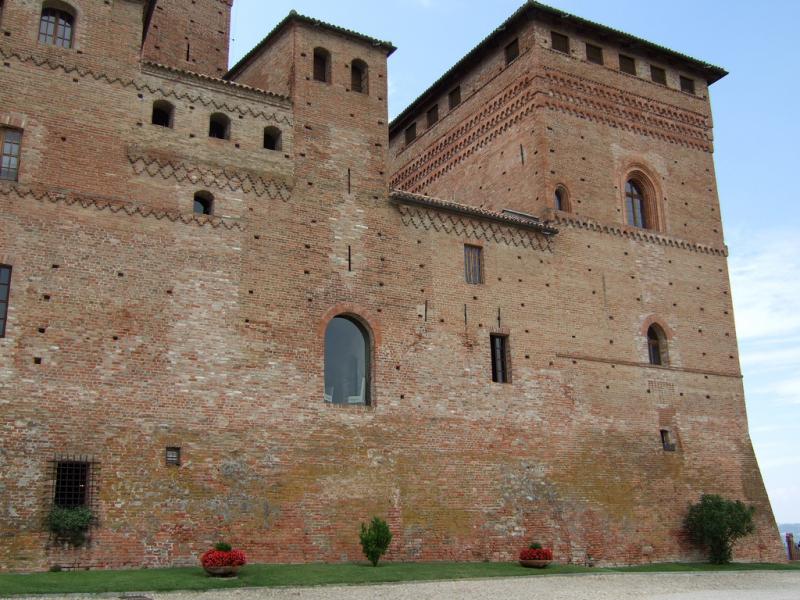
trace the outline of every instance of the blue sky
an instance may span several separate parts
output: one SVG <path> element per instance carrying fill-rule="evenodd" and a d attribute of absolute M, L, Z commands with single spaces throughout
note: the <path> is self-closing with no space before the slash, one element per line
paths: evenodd
<path fill-rule="evenodd" d="M 795 0 L 745 1 L 674 0 L 656 3 L 633 0 L 550 0 L 549 5 L 621 30 L 728 69 L 730 74 L 710 88 L 715 128 L 715 157 L 726 238 L 730 251 L 730 268 L 751 435 L 778 522 L 800 522 L 800 370 L 800 217 L 795 209 L 798 194 L 790 176 L 800 166 L 798 112 L 797 29 L 800 18 L 800 3 Z M 391 42 L 399 48 L 389 60 L 389 117 L 395 116 L 444 72 L 522 4 L 522 0 L 337 0 L 236 0 L 233 14 L 231 61 L 236 62 L 293 8 L 299 12 Z"/>

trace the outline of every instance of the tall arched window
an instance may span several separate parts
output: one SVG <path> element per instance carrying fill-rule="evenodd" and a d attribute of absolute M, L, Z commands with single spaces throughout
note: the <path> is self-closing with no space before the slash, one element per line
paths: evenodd
<path fill-rule="evenodd" d="M 333 318 L 328 324 L 325 335 L 324 395 L 325 401 L 333 404 L 370 405 L 370 337 L 364 326 L 353 318 L 343 315 Z"/>
<path fill-rule="evenodd" d="M 313 50 L 313 79 L 317 81 L 329 83 L 331 82 L 330 73 L 330 52 L 324 48 L 318 47 Z"/>
<path fill-rule="evenodd" d="M 209 137 L 228 140 L 230 135 L 230 119 L 225 115 L 221 113 L 216 113 L 211 115 L 209 125 Z"/>
<path fill-rule="evenodd" d="M 263 142 L 263 148 L 270 150 L 281 150 L 281 130 L 271 126 L 264 129 Z"/>
<path fill-rule="evenodd" d="M 565 211 L 570 211 L 570 206 L 569 197 L 566 189 L 562 186 L 558 186 L 555 190 L 554 195 L 554 206 L 556 210 Z"/>
<path fill-rule="evenodd" d="M 214 196 L 210 193 L 205 191 L 201 191 L 194 194 L 193 211 L 195 214 L 206 215 L 212 215 L 214 206 Z"/>
<path fill-rule="evenodd" d="M 351 64 L 351 90 L 355 92 L 368 94 L 368 67 L 366 63 L 359 59 L 354 59 Z"/>
<path fill-rule="evenodd" d="M 65 48 L 71 48 L 73 44 L 74 14 L 66 9 L 66 5 L 58 3 L 57 7 L 46 5 L 42 10 L 40 19 L 39 38 L 39 43 Z"/>
<path fill-rule="evenodd" d="M 650 364 L 655 365 L 668 365 L 668 360 L 667 345 L 666 336 L 662 328 L 658 324 L 653 324 L 648 329 L 647 333 L 648 355 Z"/>
<path fill-rule="evenodd" d="M 152 110 L 151 123 L 158 126 L 172 128 L 173 124 L 174 107 L 169 102 L 162 100 L 158 100 L 153 103 Z"/>
<path fill-rule="evenodd" d="M 646 213 L 645 201 L 645 197 L 641 190 L 640 184 L 631 179 L 626 182 L 625 191 L 626 208 L 627 224 L 641 228 L 648 228 L 649 225 Z"/>

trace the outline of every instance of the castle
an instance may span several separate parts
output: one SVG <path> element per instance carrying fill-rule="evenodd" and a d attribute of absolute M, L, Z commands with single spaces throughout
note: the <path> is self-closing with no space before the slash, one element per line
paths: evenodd
<path fill-rule="evenodd" d="M 246 550 L 254 562 L 358 561 L 358 523 L 382 515 L 395 533 L 388 560 L 509 560 L 533 538 L 552 546 L 558 562 L 612 564 L 698 559 L 681 526 L 687 509 L 703 493 L 718 493 L 756 505 L 757 530 L 735 548 L 737 561 L 783 561 L 785 556 L 749 437 L 713 159 L 712 121 L 708 88 L 726 72 L 653 43 L 528 1 L 390 123 L 387 118 L 387 60 L 393 45 L 292 12 L 231 70 L 227 69 L 231 0 L 0 0 L 0 210 L 0 468 L 0 570 L 189 565 L 212 543 L 223 538 Z M 43 522 L 53 507 L 89 507 L 93 516 L 88 543 L 77 549 L 51 536 Z"/>

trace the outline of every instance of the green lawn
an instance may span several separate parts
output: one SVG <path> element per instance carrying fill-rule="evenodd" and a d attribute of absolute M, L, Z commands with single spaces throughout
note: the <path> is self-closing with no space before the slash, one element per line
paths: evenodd
<path fill-rule="evenodd" d="M 444 580 L 497 577 L 537 576 L 557 574 L 611 572 L 727 571 L 768 569 L 781 570 L 800 570 L 800 564 L 734 564 L 723 566 L 704 564 L 665 564 L 615 568 L 591 568 L 568 565 L 552 565 L 545 569 L 525 569 L 514 563 L 385 563 L 376 568 L 366 564 L 248 565 L 241 570 L 237 579 L 229 580 L 209 577 L 199 568 L 150 569 L 114 571 L 84 571 L 29 574 L 0 574 L 0 597 L 27 594 L 62 594 L 71 593 L 200 590 L 248 587 L 305 586 L 335 584 L 361 584 L 391 582 Z"/>

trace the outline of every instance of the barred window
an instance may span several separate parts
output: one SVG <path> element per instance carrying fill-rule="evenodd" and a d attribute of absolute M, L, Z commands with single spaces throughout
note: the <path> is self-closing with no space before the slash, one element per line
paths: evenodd
<path fill-rule="evenodd" d="M 551 30 L 551 44 L 553 49 L 559 52 L 569 54 L 570 50 L 569 38 L 567 36 Z"/>
<path fill-rule="evenodd" d="M 494 335 L 490 335 L 492 368 L 492 381 L 499 383 L 510 383 L 510 372 L 508 362 L 508 337 L 504 335 Z"/>
<path fill-rule="evenodd" d="M 682 76 L 680 76 L 680 82 L 681 90 L 686 93 L 695 94 L 695 83 L 693 79 Z"/>
<path fill-rule="evenodd" d="M 0 338 L 5 337 L 6 328 L 7 312 L 9 297 L 11 274 L 12 266 L 0 265 Z"/>
<path fill-rule="evenodd" d="M 635 62 L 634 58 L 625 55 L 619 54 L 619 70 L 622 72 L 627 73 L 632 75 L 636 75 L 636 69 Z"/>
<path fill-rule="evenodd" d="M 429 128 L 433 126 L 439 120 L 438 109 L 438 104 L 434 104 L 427 112 L 427 127 Z"/>
<path fill-rule="evenodd" d="M 661 85 L 667 85 L 666 75 L 666 71 L 662 68 L 653 65 L 652 64 L 650 68 L 651 72 L 651 77 L 652 81 Z"/>
<path fill-rule="evenodd" d="M 171 466 L 181 466 L 181 447 L 166 447 L 165 454 L 165 459 L 166 465 Z"/>
<path fill-rule="evenodd" d="M 603 51 L 601 47 L 587 43 L 586 46 L 586 53 L 588 61 L 596 64 L 602 65 L 604 64 Z"/>
<path fill-rule="evenodd" d="M 461 102 L 461 93 L 460 86 L 457 86 L 450 91 L 448 95 L 448 105 L 450 110 L 451 110 L 458 106 Z"/>
<path fill-rule="evenodd" d="M 465 279 L 468 284 L 484 284 L 482 252 L 482 248 L 478 246 L 468 245 L 465 244 L 464 248 L 465 266 Z"/>
<path fill-rule="evenodd" d="M 90 505 L 92 497 L 91 472 L 91 463 L 87 460 L 57 460 L 55 464 L 54 496 L 53 501 L 55 506 L 63 508 L 71 508 Z"/>
<path fill-rule="evenodd" d="M 44 8 L 41 13 L 39 35 L 39 42 L 43 44 L 51 45 L 64 48 L 71 48 L 73 40 L 73 32 L 74 16 L 66 11 L 50 8 Z"/>
<path fill-rule="evenodd" d="M 0 180 L 7 180 L 16 181 L 18 178 L 20 155 L 21 140 L 22 134 L 20 130 L 0 128 L 0 146 L 2 154 L 0 156 Z"/>

